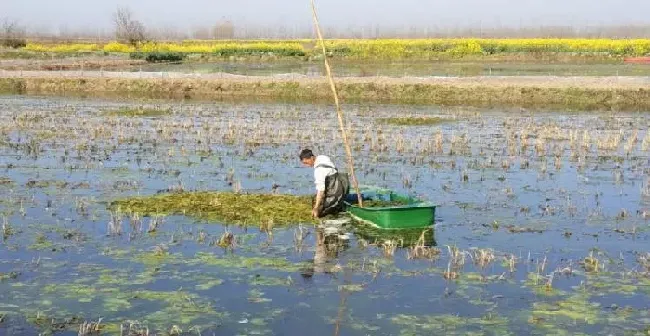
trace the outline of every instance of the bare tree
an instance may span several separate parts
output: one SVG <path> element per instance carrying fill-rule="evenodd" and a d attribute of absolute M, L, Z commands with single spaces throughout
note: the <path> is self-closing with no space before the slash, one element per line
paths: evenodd
<path fill-rule="evenodd" d="M 227 20 L 223 20 L 216 23 L 213 28 L 213 37 L 216 39 L 234 39 L 235 33 L 235 29 L 234 25 L 231 21 Z"/>
<path fill-rule="evenodd" d="M 8 19 L 2 20 L 2 25 L 0 33 L 0 42 L 3 46 L 13 48 L 20 48 L 26 46 L 26 32 L 25 28 L 19 25 L 17 21 Z"/>
<path fill-rule="evenodd" d="M 122 8 L 118 8 L 114 15 L 114 20 L 116 37 L 118 41 L 134 45 L 145 40 L 145 28 L 142 23 L 134 18 L 130 9 L 124 7 Z"/>

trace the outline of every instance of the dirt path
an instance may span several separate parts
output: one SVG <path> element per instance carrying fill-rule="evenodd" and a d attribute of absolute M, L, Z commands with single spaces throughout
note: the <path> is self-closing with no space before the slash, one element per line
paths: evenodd
<path fill-rule="evenodd" d="M 340 77 L 335 80 L 340 83 L 351 84 L 361 83 L 366 84 L 374 83 L 384 85 L 403 85 L 408 84 L 443 85 L 453 87 L 511 87 L 534 88 L 557 88 L 604 89 L 650 89 L 650 77 L 606 76 L 608 77 L 584 76 L 569 77 L 561 76 L 486 76 L 462 77 L 378 77 Z M 326 82 L 326 78 L 293 74 L 266 76 L 250 76 L 221 73 L 207 74 L 200 74 L 169 72 L 119 72 L 97 71 L 9 71 L 1 70 L 0 78 L 107 78 L 130 79 L 190 79 L 227 81 L 238 82 L 275 83 L 297 82 L 301 84 L 321 84 Z"/>

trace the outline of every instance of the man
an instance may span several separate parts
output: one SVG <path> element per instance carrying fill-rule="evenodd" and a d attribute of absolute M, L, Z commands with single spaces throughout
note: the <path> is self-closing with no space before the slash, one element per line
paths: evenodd
<path fill-rule="evenodd" d="M 314 177 L 316 188 L 316 192 L 315 199 L 313 203 L 312 216 L 315 218 L 320 218 L 330 214 L 335 214 L 344 210 L 344 201 L 349 193 L 349 181 L 346 173 L 339 173 L 335 166 L 330 159 L 330 158 L 324 155 L 315 156 L 310 149 L 305 149 L 300 152 L 299 158 L 304 165 L 314 168 Z"/>

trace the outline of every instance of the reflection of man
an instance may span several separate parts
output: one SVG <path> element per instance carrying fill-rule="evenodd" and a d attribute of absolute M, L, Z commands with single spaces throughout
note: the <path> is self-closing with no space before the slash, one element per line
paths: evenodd
<path fill-rule="evenodd" d="M 314 273 L 321 273 L 326 272 L 327 254 L 327 247 L 325 243 L 325 238 L 324 231 L 319 228 L 316 232 L 316 239 L 314 259 Z"/>
<path fill-rule="evenodd" d="M 341 242 L 337 235 L 326 235 L 323 229 L 316 229 L 316 233 L 315 252 L 313 262 L 313 266 L 306 269 L 301 273 L 304 278 L 311 278 L 316 273 L 332 273 L 333 269 L 335 265 L 330 264 L 332 260 L 337 259 L 339 251 L 345 248 L 345 246 L 341 244 Z"/>

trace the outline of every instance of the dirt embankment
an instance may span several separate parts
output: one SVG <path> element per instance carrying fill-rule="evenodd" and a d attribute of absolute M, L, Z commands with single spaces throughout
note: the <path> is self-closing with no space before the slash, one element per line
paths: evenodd
<path fill-rule="evenodd" d="M 359 102 L 379 102 L 456 105 L 541 107 L 548 106 L 587 110 L 650 110 L 650 77 L 564 77 L 542 76 L 481 76 L 472 77 L 348 77 L 336 79 L 340 97 L 345 100 Z M 305 101 L 325 101 L 332 98 L 326 77 L 314 77 L 294 74 L 267 76 L 246 76 L 227 74 L 193 74 L 158 72 L 49 71 L 0 71 L 0 92 L 27 94 L 64 94 L 145 96 L 169 98 L 221 98 L 225 97 L 250 98 L 262 98 Z"/>

